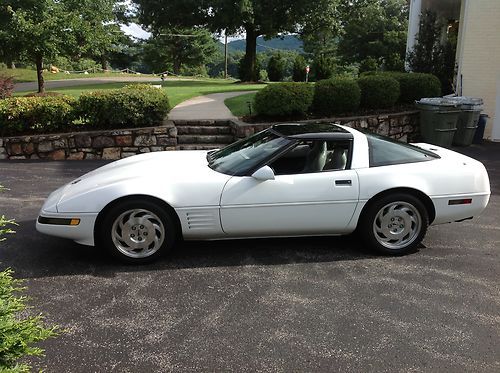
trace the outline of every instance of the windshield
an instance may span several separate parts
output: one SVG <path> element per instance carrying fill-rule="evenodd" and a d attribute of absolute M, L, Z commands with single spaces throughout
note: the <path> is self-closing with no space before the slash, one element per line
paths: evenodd
<path fill-rule="evenodd" d="M 208 154 L 207 159 L 211 168 L 215 171 L 230 175 L 244 175 L 249 171 L 293 141 L 285 138 L 281 137 L 269 130 L 265 130 L 248 138 L 241 140 L 222 149 Z"/>

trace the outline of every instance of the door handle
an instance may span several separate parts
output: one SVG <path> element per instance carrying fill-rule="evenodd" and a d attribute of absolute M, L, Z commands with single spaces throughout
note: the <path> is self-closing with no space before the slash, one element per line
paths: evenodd
<path fill-rule="evenodd" d="M 336 180 L 335 183 L 336 186 L 351 186 L 352 184 L 352 180 Z"/>

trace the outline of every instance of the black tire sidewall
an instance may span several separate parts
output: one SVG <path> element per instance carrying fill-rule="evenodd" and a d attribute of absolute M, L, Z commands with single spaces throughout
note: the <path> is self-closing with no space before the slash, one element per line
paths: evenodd
<path fill-rule="evenodd" d="M 106 213 L 101 221 L 97 231 L 97 244 L 102 247 L 113 257 L 127 264 L 141 264 L 151 262 L 170 251 L 174 244 L 176 236 L 175 227 L 169 214 L 163 209 L 158 206 L 158 204 L 146 199 L 141 199 L 137 198 L 124 201 L 112 206 Z M 141 258 L 135 258 L 129 257 L 119 251 L 114 244 L 111 235 L 112 227 L 114 222 L 118 216 L 127 211 L 134 209 L 144 209 L 150 211 L 159 217 L 163 224 L 165 231 L 164 241 L 161 247 L 153 254 L 147 257 Z"/>
<path fill-rule="evenodd" d="M 365 243 L 370 246 L 379 253 L 386 255 L 394 255 L 392 256 L 403 255 L 415 251 L 426 234 L 429 223 L 428 213 L 424 204 L 416 197 L 412 195 L 403 193 L 399 193 L 397 194 L 389 195 L 379 198 L 369 205 L 360 220 L 359 232 L 360 232 Z M 380 244 L 376 238 L 373 229 L 373 223 L 378 212 L 386 205 L 398 201 L 405 202 L 414 206 L 420 214 L 421 220 L 421 228 L 419 234 L 413 242 L 401 249 L 390 249 Z"/>

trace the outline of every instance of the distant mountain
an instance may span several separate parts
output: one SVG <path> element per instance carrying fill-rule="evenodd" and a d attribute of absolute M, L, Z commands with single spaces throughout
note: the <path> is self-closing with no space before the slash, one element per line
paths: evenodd
<path fill-rule="evenodd" d="M 279 50 L 288 50 L 300 52 L 303 52 L 303 42 L 293 35 L 287 35 L 282 38 L 274 38 L 266 41 L 263 37 L 257 37 L 257 52 L 263 52 L 274 49 Z M 229 51 L 245 51 L 246 45 L 246 41 L 243 39 L 239 40 L 235 40 L 228 43 Z"/>

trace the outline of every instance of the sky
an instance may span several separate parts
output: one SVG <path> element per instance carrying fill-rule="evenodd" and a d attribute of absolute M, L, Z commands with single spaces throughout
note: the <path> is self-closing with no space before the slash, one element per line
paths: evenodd
<path fill-rule="evenodd" d="M 148 39 L 151 35 L 150 33 L 141 28 L 141 26 L 137 24 L 133 23 L 132 23 L 128 25 L 121 25 L 121 29 L 123 30 L 125 34 L 141 39 Z M 228 37 L 228 41 L 231 41 L 241 39 L 245 37 L 241 35 L 237 37 Z M 222 36 L 218 39 L 222 42 L 224 42 L 224 37 Z"/>
<path fill-rule="evenodd" d="M 151 34 L 140 27 L 141 26 L 134 23 L 132 23 L 128 25 L 121 25 L 121 28 L 125 34 L 141 39 L 148 39 L 151 35 Z"/>
<path fill-rule="evenodd" d="M 148 39 L 152 34 L 143 29 L 139 24 L 132 23 L 128 25 L 121 25 L 121 29 L 123 30 L 125 34 L 141 39 Z M 133 11 L 134 6 L 131 0 L 123 0 L 123 4 L 124 3 Z M 245 35 L 240 35 L 236 37 L 228 37 L 228 41 L 243 39 Z M 223 36 L 219 37 L 220 42 L 224 42 L 224 37 Z"/>

